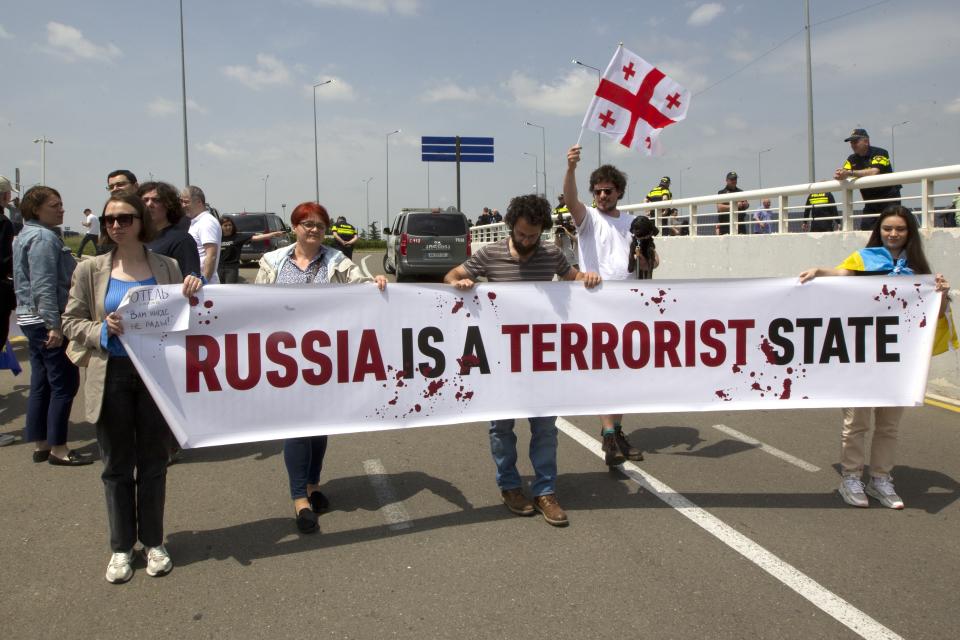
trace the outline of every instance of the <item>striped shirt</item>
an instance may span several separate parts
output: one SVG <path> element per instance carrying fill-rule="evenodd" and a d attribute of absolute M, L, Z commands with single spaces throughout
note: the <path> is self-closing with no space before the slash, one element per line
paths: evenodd
<path fill-rule="evenodd" d="M 541 243 L 529 259 L 522 262 L 511 255 L 508 237 L 500 241 L 486 245 L 473 254 L 462 266 L 472 280 L 484 275 L 489 282 L 534 281 L 551 281 L 555 274 L 561 278 L 571 269 L 569 262 L 555 245 Z"/>

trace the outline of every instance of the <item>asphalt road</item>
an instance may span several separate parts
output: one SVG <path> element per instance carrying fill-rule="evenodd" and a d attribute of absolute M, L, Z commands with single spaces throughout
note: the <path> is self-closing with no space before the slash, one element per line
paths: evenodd
<path fill-rule="evenodd" d="M 484 423 L 332 437 L 321 480 L 334 508 L 320 518 L 320 534 L 300 537 L 295 531 L 279 442 L 186 451 L 168 475 L 166 531 L 175 570 L 166 578 L 148 578 L 141 562 L 128 585 L 112 586 L 102 579 L 109 555 L 99 464 L 74 469 L 32 464 L 29 444 L 0 448 L 0 604 L 4 638 L 126 637 L 531 638 L 649 637 L 654 638 L 956 638 L 960 557 L 955 547 L 960 519 L 960 421 L 956 412 L 927 406 L 909 410 L 903 422 L 895 481 L 908 506 L 902 511 L 848 508 L 836 494 L 840 411 L 824 410 L 634 415 L 625 419 L 626 434 L 646 451 L 646 461 L 610 472 L 600 460 L 597 419 L 572 416 L 561 422 L 558 495 L 572 522 L 566 529 L 551 528 L 541 517 L 514 517 L 500 504 Z M 22 434 L 28 379 L 0 372 L 0 432 Z M 82 421 L 82 398 L 74 406 L 71 443 L 82 452 L 97 454 L 93 427 Z M 528 430 L 520 425 L 518 450 L 526 451 Z M 381 258 L 373 255 L 366 265 L 376 274 Z M 521 470 L 529 480 L 530 464 L 521 453 Z M 25 363 L 25 344 L 16 351 Z"/>

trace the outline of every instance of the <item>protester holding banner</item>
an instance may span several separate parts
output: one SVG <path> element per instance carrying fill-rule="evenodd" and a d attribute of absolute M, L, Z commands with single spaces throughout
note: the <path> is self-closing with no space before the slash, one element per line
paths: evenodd
<path fill-rule="evenodd" d="M 128 291 L 136 287 L 180 283 L 181 274 L 176 261 L 147 250 L 145 244 L 155 234 L 152 219 L 139 196 L 116 194 L 107 201 L 102 214 L 101 246 L 108 251 L 92 260 L 84 261 L 75 273 L 64 317 L 64 332 L 72 341 L 69 355 L 74 362 L 87 368 L 85 397 L 86 419 L 96 424 L 97 437 L 104 465 L 102 476 L 105 490 L 112 555 L 105 576 L 110 583 L 124 583 L 133 576 L 133 550 L 138 539 L 143 544 L 149 576 L 164 575 L 172 569 L 172 562 L 163 544 L 163 523 L 166 473 L 169 445 L 169 430 L 162 415 L 119 340 L 124 331 L 117 309 Z M 183 279 L 183 296 L 191 296 L 199 290 L 202 281 L 192 274 Z"/>
<path fill-rule="evenodd" d="M 595 273 L 584 273 L 571 266 L 556 245 L 540 243 L 541 234 L 552 227 L 550 204 L 536 194 L 514 197 L 509 204 L 505 221 L 511 232 L 507 238 L 483 247 L 461 265 L 447 273 L 443 281 L 461 290 L 471 289 L 478 277 L 486 277 L 489 282 L 550 281 L 556 275 L 562 280 L 581 280 L 589 289 L 600 283 L 600 276 Z M 516 465 L 517 457 L 514 419 L 493 420 L 489 430 L 491 450 L 497 469 L 496 481 L 501 490 L 501 498 L 509 510 L 517 515 L 529 516 L 540 510 L 548 524 L 564 527 L 569 522 L 555 495 L 557 432 L 555 416 L 528 417 L 531 431 L 530 458 L 536 475 L 531 487 L 533 503 L 524 494 Z"/>
<path fill-rule="evenodd" d="M 898 437 L 899 424 L 904 411 L 904 407 L 858 407 L 843 409 L 843 426 L 841 440 L 841 481 L 839 492 L 846 503 L 858 507 L 869 507 L 867 495 L 874 497 L 885 507 L 901 510 L 905 505 L 895 491 L 891 475 Z M 908 209 L 893 204 L 882 212 L 879 224 L 874 227 L 865 248 L 852 253 L 836 268 L 812 268 L 800 273 L 800 282 L 806 282 L 820 276 L 878 275 L 896 275 L 901 276 L 932 273 L 925 256 L 916 219 Z M 865 462 L 865 437 L 872 416 L 875 424 L 870 453 L 870 479 L 865 488 L 862 480 Z M 936 291 L 945 294 L 950 288 L 942 274 L 936 274 Z M 943 295 L 940 310 L 941 317 L 946 312 L 947 296 Z"/>
<path fill-rule="evenodd" d="M 581 147 L 576 145 L 567 152 L 567 170 L 564 181 L 565 200 L 578 230 L 579 267 L 587 271 L 597 271 L 604 280 L 626 280 L 631 278 L 630 265 L 634 250 L 631 229 L 634 216 L 618 210 L 617 205 L 626 188 L 626 176 L 613 165 L 603 165 L 591 173 L 589 184 L 591 193 L 595 198 L 596 207 L 587 207 L 578 198 L 575 172 L 580 159 Z M 621 464 L 626 460 L 639 461 L 643 459 L 642 451 L 632 446 L 622 432 L 622 415 L 601 415 L 601 433 L 606 465 L 613 466 Z M 636 269 L 651 272 L 659 265 L 659 257 L 654 249 L 651 264 L 638 252 L 636 256 Z"/>
<path fill-rule="evenodd" d="M 363 275 L 358 266 L 339 251 L 323 244 L 326 231 L 330 226 L 329 214 L 323 206 L 313 202 L 306 202 L 296 206 L 291 215 L 291 225 L 296 236 L 296 243 L 268 253 L 261 258 L 255 282 L 259 284 L 317 284 L 375 282 L 382 292 L 388 281 L 381 274 L 372 279 Z M 317 514 L 329 508 L 329 501 L 319 488 L 319 478 L 327 446 L 327 436 L 308 436 L 288 439 L 284 442 L 284 459 L 288 474 L 291 497 L 294 503 L 296 526 L 301 533 L 314 533 L 317 529 Z"/>
<path fill-rule="evenodd" d="M 33 462 L 64 466 L 89 465 L 92 461 L 71 450 L 66 446 L 69 416 L 79 385 L 79 372 L 66 356 L 67 341 L 64 336 L 61 315 L 67 303 L 70 280 L 77 263 L 69 249 L 64 246 L 57 228 L 63 222 L 64 210 L 60 194 L 50 187 L 36 186 L 27 191 L 20 206 L 25 225 L 13 243 L 13 268 L 17 322 L 28 341 L 31 370 L 30 394 L 28 398 L 24 440 L 35 443 Z"/>

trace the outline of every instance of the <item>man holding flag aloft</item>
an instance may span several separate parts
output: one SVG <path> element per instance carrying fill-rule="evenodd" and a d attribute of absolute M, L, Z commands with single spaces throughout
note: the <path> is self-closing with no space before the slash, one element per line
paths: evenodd
<path fill-rule="evenodd" d="M 690 99 L 689 91 L 635 54 L 624 48 L 621 44 L 617 49 L 602 78 L 584 118 L 581 131 L 587 129 L 613 136 L 624 146 L 641 150 L 647 155 L 660 155 L 659 136 L 662 129 L 685 118 Z M 581 270 L 599 273 L 602 280 L 624 280 L 632 278 L 629 266 L 632 249 L 631 225 L 634 217 L 618 210 L 618 201 L 624 196 L 627 177 L 613 165 L 603 165 L 591 174 L 589 183 L 596 207 L 587 207 L 578 198 L 575 173 L 580 157 L 581 148 L 578 141 L 567 153 L 568 166 L 564 181 L 565 202 L 578 229 L 579 241 L 579 262 Z M 613 466 L 621 464 L 626 460 L 642 461 L 642 451 L 630 445 L 622 432 L 622 415 L 601 415 L 603 446 L 606 465 Z M 650 271 L 659 264 L 659 258 L 654 250 L 651 264 L 641 255 L 637 255 L 637 270 Z"/>

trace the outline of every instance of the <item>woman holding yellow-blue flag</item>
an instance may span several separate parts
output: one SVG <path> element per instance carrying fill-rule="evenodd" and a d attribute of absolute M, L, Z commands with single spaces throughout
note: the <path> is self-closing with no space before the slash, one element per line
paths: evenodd
<path fill-rule="evenodd" d="M 901 510 L 904 506 L 903 500 L 896 494 L 890 473 L 897 445 L 899 425 L 904 407 L 857 407 L 843 409 L 843 427 L 841 439 L 841 481 L 839 492 L 844 501 L 855 507 L 869 507 L 868 495 L 875 498 L 885 507 Z M 848 256 L 837 268 L 812 268 L 800 273 L 800 281 L 805 282 L 819 276 L 882 275 L 908 275 L 933 273 L 924 254 L 918 225 L 914 214 L 903 206 L 893 205 L 884 210 L 865 247 Z M 933 352 L 937 354 L 960 347 L 948 307 L 949 284 L 941 273 L 935 275 L 935 291 L 943 294 L 941 304 Z M 862 479 L 865 462 L 865 438 L 872 414 L 874 423 L 874 432 L 871 445 L 869 481 L 865 486 Z"/>

